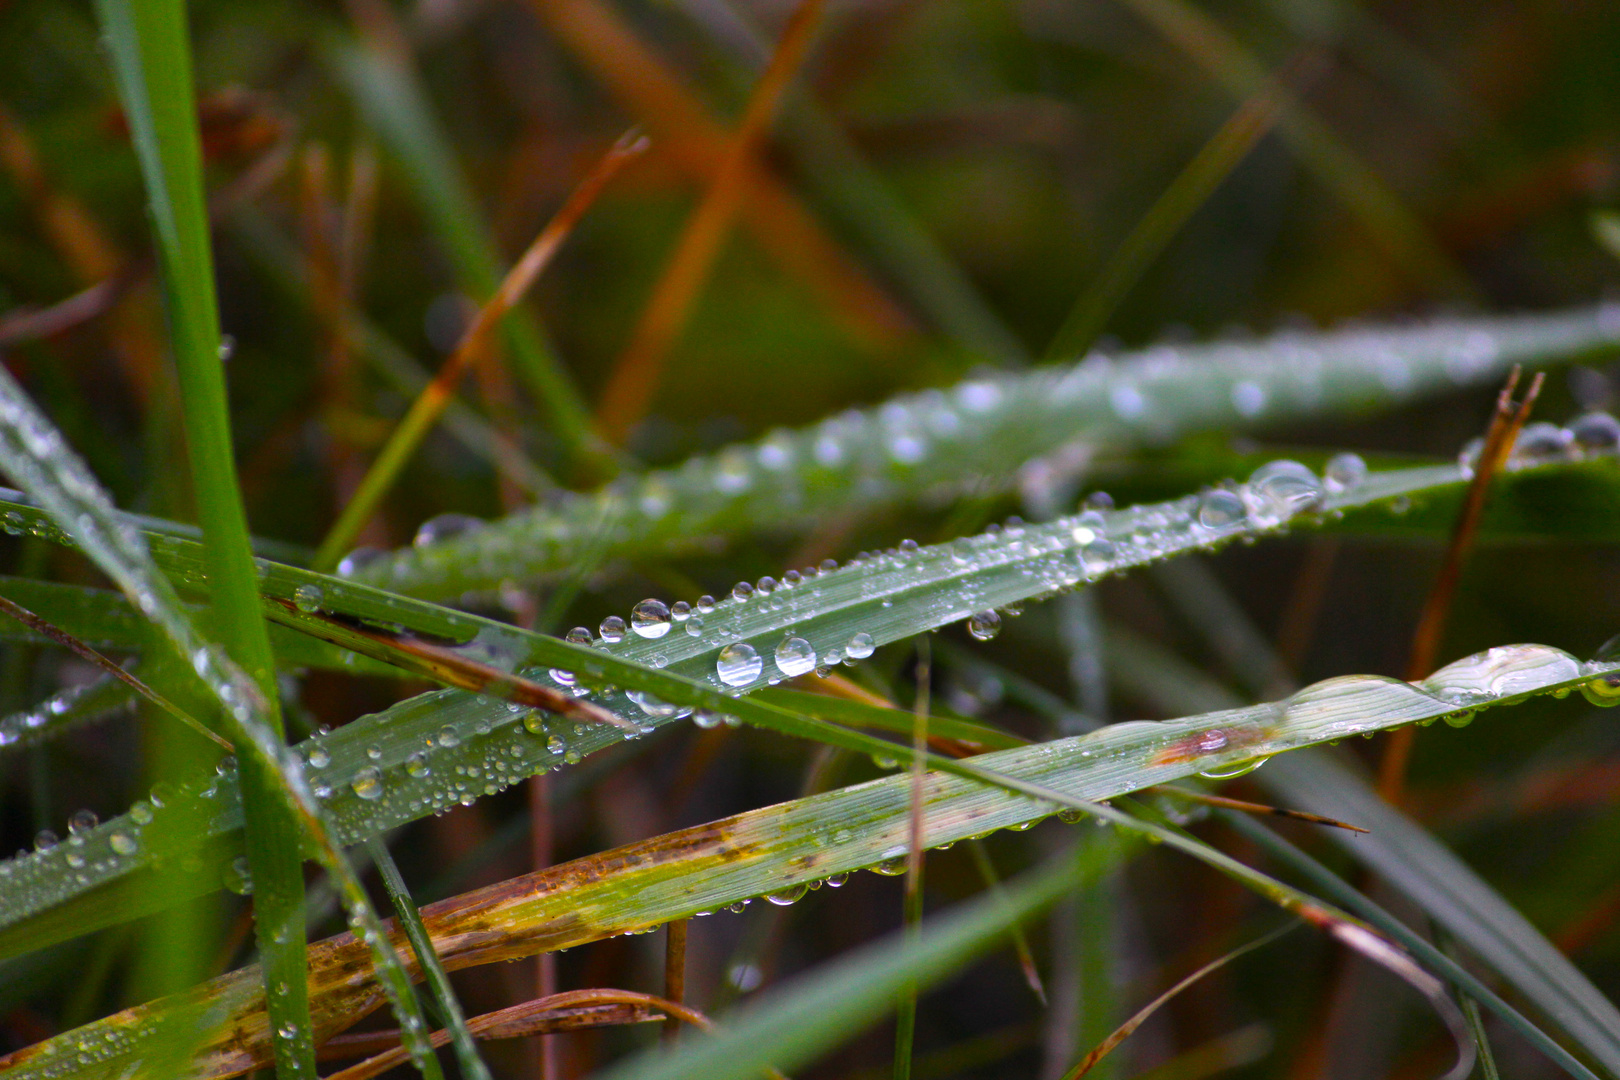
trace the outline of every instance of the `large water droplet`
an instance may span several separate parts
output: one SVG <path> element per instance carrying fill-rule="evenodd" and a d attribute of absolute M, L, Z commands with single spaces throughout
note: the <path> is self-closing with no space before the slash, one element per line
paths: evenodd
<path fill-rule="evenodd" d="M 1365 460 L 1351 451 L 1335 455 L 1327 461 L 1324 467 L 1324 479 L 1329 492 L 1340 493 L 1351 490 L 1363 482 L 1369 473 Z"/>
<path fill-rule="evenodd" d="M 863 632 L 857 632 L 850 637 L 845 650 L 849 657 L 855 659 L 864 659 L 870 657 L 875 649 L 874 639 L 870 634 Z"/>
<path fill-rule="evenodd" d="M 815 668 L 818 654 L 804 638 L 794 636 L 787 638 L 778 645 L 775 651 L 775 662 L 779 670 L 788 677 L 795 677 L 806 674 Z"/>
<path fill-rule="evenodd" d="M 322 588 L 318 585 L 306 583 L 296 587 L 293 595 L 294 605 L 300 611 L 306 613 L 314 613 L 319 612 L 324 601 L 324 593 Z"/>
<path fill-rule="evenodd" d="M 479 519 L 468 515 L 456 513 L 446 513 L 428 520 L 419 527 L 413 539 L 413 546 L 422 547 L 480 530 L 485 527 L 485 523 Z"/>
<path fill-rule="evenodd" d="M 741 601 L 746 601 L 753 595 L 754 589 L 752 585 L 745 581 L 736 583 L 731 591 L 731 596 L 735 599 Z"/>
<path fill-rule="evenodd" d="M 1323 495 L 1322 483 L 1309 468 L 1297 462 L 1285 459 L 1266 463 L 1255 470 L 1248 482 L 1251 491 L 1258 500 L 1261 522 L 1268 525 L 1284 522 L 1296 514 L 1315 510 L 1320 506 Z"/>
<path fill-rule="evenodd" d="M 1572 433 L 1557 425 L 1545 421 L 1527 424 L 1519 433 L 1514 444 L 1512 456 L 1516 461 L 1527 463 L 1551 462 L 1566 458 L 1573 438 Z"/>
<path fill-rule="evenodd" d="M 972 614 L 967 621 L 967 630 L 975 639 L 983 641 L 992 639 L 1000 632 L 1002 621 L 1000 614 L 993 610 L 984 610 Z"/>
<path fill-rule="evenodd" d="M 99 823 L 99 818 L 94 812 L 88 809 L 81 809 L 74 812 L 68 820 L 68 827 L 70 834 L 77 836 L 94 829 Z"/>
<path fill-rule="evenodd" d="M 649 639 L 656 639 L 665 636 L 671 628 L 671 614 L 667 605 L 660 600 L 648 598 L 636 604 L 631 613 L 631 627 L 638 636 Z"/>
<path fill-rule="evenodd" d="M 614 615 L 604 619 L 599 626 L 599 632 L 602 640 L 610 644 L 616 644 L 624 640 L 626 632 L 626 623 L 621 617 Z"/>
<path fill-rule="evenodd" d="M 769 893 L 766 897 L 770 903 L 779 906 L 790 906 L 805 895 L 808 890 L 808 884 L 801 883 L 773 893 Z"/>
<path fill-rule="evenodd" d="M 1570 424 L 1568 430 L 1574 444 L 1586 452 L 1608 452 L 1620 447 L 1620 421 L 1606 412 L 1594 412 L 1583 415 Z"/>
<path fill-rule="evenodd" d="M 135 854 L 139 849 L 138 841 L 130 833 L 122 831 L 114 831 L 108 838 L 109 845 L 115 853 L 126 856 Z"/>
<path fill-rule="evenodd" d="M 672 716 L 678 711 L 678 707 L 663 701 L 652 694 L 644 691 L 628 691 L 627 696 L 640 707 L 643 712 L 652 717 L 661 718 Z"/>
<path fill-rule="evenodd" d="M 569 643 L 577 645 L 589 646 L 593 640 L 591 632 L 585 627 L 576 626 L 568 631 L 563 639 Z"/>
<path fill-rule="evenodd" d="M 413 778 L 421 778 L 431 774 L 431 768 L 424 754 L 418 752 L 410 755 L 405 762 L 406 773 Z"/>
<path fill-rule="evenodd" d="M 372 800 L 380 798 L 383 793 L 383 786 L 380 773 L 377 768 L 369 766 L 358 771 L 351 780 L 351 788 L 361 799 Z"/>
<path fill-rule="evenodd" d="M 1199 500 L 1198 515 L 1198 522 L 1205 528 L 1213 530 L 1224 530 L 1240 524 L 1246 516 L 1246 508 L 1241 498 L 1234 493 L 1223 489 L 1216 489 L 1205 493 Z"/>
<path fill-rule="evenodd" d="M 718 655 L 716 667 L 718 678 L 728 686 L 739 687 L 749 685 L 759 678 L 763 670 L 763 660 L 751 645 L 741 642 L 729 644 L 722 648 Z"/>

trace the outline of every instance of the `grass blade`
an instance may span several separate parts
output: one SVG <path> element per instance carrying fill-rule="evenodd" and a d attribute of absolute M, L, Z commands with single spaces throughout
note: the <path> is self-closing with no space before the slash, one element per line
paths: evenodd
<path fill-rule="evenodd" d="M 212 589 L 212 625 L 227 654 L 255 684 L 260 700 L 257 712 L 269 738 L 284 738 L 270 641 L 258 606 L 249 533 L 238 486 L 225 384 L 185 8 L 183 0 L 98 0 L 97 8 L 111 51 L 148 193 L 161 267 L 195 498 L 199 510 Z M 258 887 L 253 916 L 267 985 L 288 989 L 270 996 L 278 1078 L 315 1078 L 315 1065 L 303 971 L 304 934 L 302 858 L 297 820 L 273 775 L 275 760 L 244 752 L 240 759 L 245 848 Z"/>
<path fill-rule="evenodd" d="M 812 428 L 774 432 L 755 446 L 737 446 L 610 486 L 595 495 L 560 499 L 445 542 L 399 550 L 357 572 L 357 579 L 424 598 L 449 598 L 566 569 L 588 557 L 606 559 L 676 553 L 693 548 L 695 538 L 777 532 L 835 513 L 862 512 L 1008 484 L 1025 462 L 1078 440 L 1111 447 L 1163 442 L 1184 433 L 1212 428 L 1242 428 L 1335 411 L 1394 405 L 1478 382 L 1495 382 L 1511 367 L 1613 346 L 1620 341 L 1620 305 L 1554 315 L 1442 322 L 1405 330 L 1353 330 L 1179 349 L 1162 347 L 1114 359 L 1099 356 L 1072 367 L 966 382 L 947 393 L 932 391 L 891 401 L 878 409 L 834 417 Z"/>

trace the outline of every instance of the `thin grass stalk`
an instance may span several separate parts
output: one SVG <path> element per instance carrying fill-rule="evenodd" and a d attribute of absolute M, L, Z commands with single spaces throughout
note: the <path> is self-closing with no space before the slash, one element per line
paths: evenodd
<path fill-rule="evenodd" d="M 373 24 L 363 23 L 369 38 L 360 46 L 335 33 L 323 38 L 323 53 L 378 134 L 379 139 L 406 170 L 412 190 L 450 256 L 462 289 L 475 296 L 493 295 L 500 281 L 499 259 L 478 212 L 476 202 L 454 160 L 453 152 L 409 63 L 408 50 L 380 41 Z M 612 462 L 604 458 L 587 409 L 567 371 L 547 344 L 539 326 L 526 309 L 512 309 L 503 326 L 516 368 L 573 467 L 587 476 L 612 471 Z M 381 34 L 403 40 L 385 5 L 369 4 L 364 10 L 389 22 Z"/>
<path fill-rule="evenodd" d="M 493 292 L 431 383 L 413 401 L 317 551 L 311 566 L 324 572 L 334 568 L 375 511 L 414 451 L 439 419 L 468 368 L 478 363 L 491 347 L 493 333 L 532 285 L 608 182 L 629 162 L 646 150 L 648 141 L 632 132 L 613 147 L 584 178 Z"/>
<path fill-rule="evenodd" d="M 928 727 L 932 677 L 932 666 L 928 640 L 924 637 L 918 640 L 915 674 L 916 686 L 911 737 L 912 760 L 909 772 L 911 778 L 908 845 L 903 900 L 904 941 L 914 942 L 921 929 L 923 918 L 923 898 L 925 804 L 924 785 L 929 744 Z M 911 1075 L 917 1011 L 917 988 L 914 983 L 902 987 L 897 1009 L 893 1080 L 909 1080 Z"/>
<path fill-rule="evenodd" d="M 463 1080 L 491 1080 L 489 1069 L 483 1061 L 459 1001 L 423 924 L 419 910 L 384 841 L 374 837 L 367 846 L 414 953 L 429 990 L 440 1011 L 454 1049 Z"/>
<path fill-rule="evenodd" d="M 1347 205 L 1396 266 L 1419 283 L 1447 295 L 1470 297 L 1476 290 L 1467 275 L 1439 245 L 1430 232 L 1371 169 L 1337 138 L 1333 131 L 1293 94 L 1279 89 L 1281 109 L 1277 124 L 1309 169 Z M 1242 43 L 1201 9 L 1183 0 L 1122 0 L 1123 4 L 1156 29 L 1204 69 L 1232 95 L 1242 101 L 1274 81 Z"/>
<path fill-rule="evenodd" d="M 652 400 L 669 350 L 676 342 L 727 235 L 756 165 L 754 160 L 795 74 L 803 61 L 825 5 L 824 0 L 799 0 L 767 67 L 754 90 L 711 183 L 685 227 L 673 253 L 604 389 L 597 414 L 599 424 L 607 438 L 620 443 L 645 413 Z"/>
<path fill-rule="evenodd" d="M 1273 128 L 1281 105 L 1281 75 L 1247 97 L 1173 180 L 1125 238 L 1103 269 L 1079 296 L 1046 350 L 1048 361 L 1087 354 L 1125 297 L 1188 221 Z"/>
<path fill-rule="evenodd" d="M 183 0 L 98 0 L 97 8 L 108 39 L 147 188 L 163 275 L 188 451 L 212 589 L 212 630 L 264 699 L 263 718 L 276 739 L 284 737 L 268 633 L 258 602 L 252 548 L 237 480 L 224 375 L 185 10 Z M 258 755 L 242 754 L 240 775 L 248 863 L 258 883 L 254 917 L 276 1038 L 277 1075 L 288 1080 L 316 1076 L 304 967 L 303 863 L 297 819 Z"/>
<path fill-rule="evenodd" d="M 1543 385 L 1544 373 L 1537 372 L 1524 399 L 1515 406 L 1512 398 L 1521 372 L 1515 367 L 1499 396 L 1461 508 L 1455 521 L 1442 566 L 1431 587 L 1414 632 L 1406 677 L 1410 680 L 1422 679 L 1433 669 L 1464 564 L 1474 542 L 1492 480 L 1505 465 Z M 1378 788 L 1385 800 L 1399 805 L 1403 792 L 1405 775 L 1416 734 L 1410 730 L 1390 736 L 1379 763 Z"/>

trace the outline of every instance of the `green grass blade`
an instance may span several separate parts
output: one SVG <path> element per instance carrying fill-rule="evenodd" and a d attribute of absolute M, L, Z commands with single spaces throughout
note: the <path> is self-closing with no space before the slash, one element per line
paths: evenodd
<path fill-rule="evenodd" d="M 424 93 L 409 71 L 373 50 L 332 35 L 324 44 L 324 56 L 377 134 L 406 171 L 412 190 L 451 257 L 461 288 L 482 302 L 494 294 L 501 280 L 501 261 L 476 209 L 476 203 L 456 165 L 447 138 L 434 117 Z M 604 470 L 608 459 L 582 399 L 565 369 L 549 349 L 535 320 L 520 306 L 507 315 L 503 323 L 516 367 L 571 463 L 591 474 Z"/>
<path fill-rule="evenodd" d="M 372 838 L 367 846 L 397 913 L 429 988 L 449 1030 L 463 1080 L 490 1080 L 490 1073 L 479 1052 L 474 1038 L 467 1028 L 465 1015 L 422 922 L 420 913 L 385 843 L 379 838 Z"/>
<path fill-rule="evenodd" d="M 1006 937 L 1018 922 L 1034 915 L 1105 868 L 1109 860 L 1100 856 L 1088 860 L 1060 859 L 1005 884 L 1003 888 L 930 921 L 916 938 L 898 935 L 858 951 L 746 1006 L 713 1038 L 690 1042 L 673 1055 L 650 1054 L 614 1067 L 604 1074 L 606 1080 L 688 1080 L 699 1077 L 715 1080 L 751 1080 L 769 1066 L 792 1071 L 812 1061 L 822 1051 L 845 1040 L 889 1011 L 900 988 L 933 984 Z"/>
<path fill-rule="evenodd" d="M 62 437 L 4 370 L 0 370 L 0 466 L 47 510 L 32 531 L 75 545 L 107 574 L 144 613 L 213 700 L 239 758 L 270 791 L 269 798 L 294 810 L 318 857 L 343 889 L 350 915 L 376 953 L 386 991 L 399 1014 L 414 1061 L 431 1076 L 438 1071 L 409 982 L 364 891 L 332 841 L 317 798 L 304 781 L 303 760 L 290 753 L 265 716 L 270 707 L 257 685 L 230 657 L 199 634 L 166 577 L 156 567 L 141 534 L 114 511 L 111 501 Z M 83 857 L 77 848 L 63 852 L 61 862 L 10 882 L 17 888 L 0 890 L 0 905 L 13 900 L 31 904 L 65 887 L 77 893 L 150 864 L 158 844 L 141 842 L 147 822 L 133 817 L 96 836 L 94 866 L 75 866 Z M 177 808 L 170 823 L 152 829 L 153 836 L 193 843 L 203 838 L 194 828 L 195 804 Z M 199 557 L 199 574 L 208 573 L 200 544 L 169 535 L 171 542 L 186 545 Z M 309 1041 L 308 1024 L 277 1038 L 289 1043 Z M 291 937 L 296 933 L 282 921 L 271 933 Z M 240 794 L 234 775 L 226 775 L 230 796 Z M 53 915 L 59 920 L 72 913 L 59 909 Z M 302 877 L 297 890 L 301 915 Z M 302 957 L 293 975 L 301 978 Z M 298 833 L 292 832 L 294 857 Z"/>
<path fill-rule="evenodd" d="M 1597 1075 L 1463 967 L 1382 907 L 1299 848 L 1248 815 L 1223 810 L 1216 812 L 1225 823 L 1301 874 L 1317 889 L 1394 939 L 1432 969 L 1453 983 L 1459 990 L 1490 1009 L 1569 1074 L 1582 1080 L 1598 1080 Z"/>
<path fill-rule="evenodd" d="M 877 409 L 834 417 L 812 428 L 775 432 L 757 444 L 731 446 L 714 455 L 611 485 L 598 494 L 561 499 L 443 542 L 399 550 L 357 572 L 360 580 L 424 598 L 450 598 L 565 569 L 588 557 L 608 559 L 678 553 L 695 547 L 699 539 L 784 531 L 839 513 L 861 512 L 1009 484 L 1024 463 L 1078 440 L 1102 447 L 1164 442 L 1187 432 L 1217 428 L 1248 428 L 1316 415 L 1389 407 L 1460 387 L 1498 381 L 1512 365 L 1564 359 L 1620 343 L 1620 305 L 1550 315 L 1438 322 L 1408 330 L 1354 329 L 1319 335 L 1285 334 L 1269 341 L 1155 349 L 1115 359 L 1096 357 L 1075 366 L 963 383 L 949 392 L 934 391 L 897 399 Z"/>
<path fill-rule="evenodd" d="M 273 738 L 283 737 L 275 670 L 264 619 L 258 609 L 249 533 L 237 483 L 223 364 L 184 0 L 98 0 L 97 8 L 113 61 L 146 185 L 164 281 L 164 295 L 178 378 L 194 493 L 204 535 L 212 593 L 212 628 L 229 656 L 256 685 L 261 702 L 257 713 Z M 312 1079 L 316 1076 L 303 969 L 304 936 L 302 860 L 296 814 L 283 798 L 273 762 L 245 753 L 240 761 L 245 847 L 258 888 L 254 909 L 254 924 L 267 985 L 288 988 L 270 997 L 278 1077 Z"/>
<path fill-rule="evenodd" d="M 1502 976 L 1589 1052 L 1611 1075 L 1620 1076 L 1620 1011 L 1560 952 L 1516 910 L 1432 834 L 1380 799 L 1368 784 L 1331 756 L 1311 753 L 1277 761 L 1264 778 L 1265 786 L 1290 805 L 1351 820 L 1373 831 L 1351 843 L 1330 837 L 1445 927 L 1468 950 Z"/>

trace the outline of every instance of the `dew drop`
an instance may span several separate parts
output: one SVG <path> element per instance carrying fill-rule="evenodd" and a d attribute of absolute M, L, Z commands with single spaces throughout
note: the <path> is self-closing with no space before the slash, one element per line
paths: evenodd
<path fill-rule="evenodd" d="M 602 641 L 611 644 L 616 644 L 624 640 L 627 628 L 624 620 L 616 615 L 606 617 L 599 625 L 599 633 Z"/>
<path fill-rule="evenodd" d="M 314 613 L 319 611 L 324 601 L 324 591 L 320 586 L 306 582 L 296 587 L 293 595 L 294 605 L 300 611 L 306 613 Z"/>
<path fill-rule="evenodd" d="M 777 587 L 777 583 L 775 579 L 769 576 L 763 576 L 755 585 L 756 592 L 762 595 L 769 595 L 775 592 Z"/>
<path fill-rule="evenodd" d="M 324 747 L 315 746 L 310 748 L 307 754 L 307 762 L 313 769 L 323 769 L 330 763 L 330 756 Z"/>
<path fill-rule="evenodd" d="M 153 810 L 149 804 L 143 801 L 139 801 L 131 806 L 128 815 L 137 825 L 148 825 L 154 818 Z"/>
<path fill-rule="evenodd" d="M 671 605 L 670 610 L 671 617 L 676 623 L 683 623 L 691 616 L 691 605 L 685 601 L 678 601 Z"/>
<path fill-rule="evenodd" d="M 370 565 L 385 557 L 386 553 L 375 547 L 361 547 L 350 552 L 341 560 L 336 569 L 337 576 L 344 577 L 352 577 Z"/>
<path fill-rule="evenodd" d="M 1580 417 L 1569 425 L 1568 430 L 1571 439 L 1575 445 L 1588 452 L 1612 451 L 1620 447 L 1620 420 L 1605 412 L 1591 412 Z"/>
<path fill-rule="evenodd" d="M 114 831 L 108 838 L 109 845 L 116 854 L 127 856 L 135 854 L 139 849 L 139 843 L 132 834 L 122 831 Z"/>
<path fill-rule="evenodd" d="M 804 896 L 808 890 L 808 884 L 801 883 L 788 888 L 767 894 L 766 899 L 771 903 L 778 906 L 790 906 Z"/>
<path fill-rule="evenodd" d="M 577 645 L 589 646 L 593 640 L 592 634 L 587 627 L 577 626 L 568 631 L 564 638 L 566 642 Z"/>
<path fill-rule="evenodd" d="M 577 678 L 573 673 L 565 670 L 553 668 L 549 670 L 549 677 L 558 685 L 567 688 L 574 687 L 577 683 Z"/>
<path fill-rule="evenodd" d="M 719 726 L 722 718 L 717 713 L 705 708 L 700 708 L 695 711 L 692 716 L 693 723 L 698 727 L 709 731 Z"/>
<path fill-rule="evenodd" d="M 459 745 L 461 741 L 459 734 L 451 725 L 444 725 L 438 732 L 436 741 L 440 747 L 448 749 Z"/>
<path fill-rule="evenodd" d="M 413 539 L 413 546 L 420 548 L 480 530 L 486 525 L 482 520 L 468 515 L 456 513 L 446 513 L 428 520 L 419 527 Z"/>
<path fill-rule="evenodd" d="M 967 629 L 971 636 L 980 641 L 992 640 L 1000 632 L 1002 621 L 1000 614 L 993 610 L 982 610 L 971 615 L 967 621 Z"/>
<path fill-rule="evenodd" d="M 713 612 L 716 605 L 716 600 L 711 596 L 706 594 L 699 597 L 696 603 L 696 610 L 701 613 L 705 614 Z"/>
<path fill-rule="evenodd" d="M 686 632 L 689 637 L 697 638 L 701 636 L 705 626 L 705 621 L 701 615 L 693 615 L 688 620 L 685 627 Z"/>
<path fill-rule="evenodd" d="M 794 636 L 787 638 L 778 645 L 775 651 L 775 663 L 779 670 L 788 677 L 795 677 L 809 673 L 816 667 L 817 653 L 804 638 Z"/>
<path fill-rule="evenodd" d="M 868 868 L 874 873 L 884 876 L 900 876 L 906 872 L 907 859 L 903 855 L 890 859 L 884 860 Z"/>
<path fill-rule="evenodd" d="M 1315 510 L 1320 506 L 1323 494 L 1322 484 L 1311 470 L 1298 462 L 1284 459 L 1267 463 L 1257 468 L 1248 481 L 1250 489 L 1260 502 L 1263 524 L 1277 524 L 1297 514 Z"/>
<path fill-rule="evenodd" d="M 631 615 L 631 627 L 638 636 L 648 639 L 656 639 L 665 636 L 671 628 L 671 611 L 665 603 L 657 599 L 645 599 L 634 606 Z"/>
<path fill-rule="evenodd" d="M 848 656 L 855 659 L 864 659 L 870 657 L 876 648 L 872 635 L 864 632 L 857 632 L 850 637 L 845 650 Z"/>
<path fill-rule="evenodd" d="M 369 766 L 358 771 L 351 780 L 351 788 L 361 799 L 372 800 L 380 798 L 383 793 L 383 786 L 380 773 L 377 768 Z"/>
<path fill-rule="evenodd" d="M 825 884 L 831 888 L 841 888 L 847 881 L 849 876 L 846 872 L 832 875 L 825 880 Z"/>
<path fill-rule="evenodd" d="M 750 644 L 738 642 L 726 645 L 719 651 L 716 668 L 718 677 L 726 685 L 736 687 L 749 685 L 759 678 L 763 670 L 763 660 Z"/>
<path fill-rule="evenodd" d="M 95 828 L 100 823 L 97 815 L 89 809 L 81 809 L 74 812 L 70 817 L 68 823 L 68 828 L 71 835 L 78 836 Z"/>
<path fill-rule="evenodd" d="M 1368 471 L 1365 461 L 1356 453 L 1346 452 L 1335 455 L 1325 463 L 1323 477 L 1329 491 L 1336 493 L 1346 492 L 1356 487 L 1366 479 Z"/>
<path fill-rule="evenodd" d="M 1227 529 L 1242 522 L 1246 514 L 1246 509 L 1243 502 L 1235 493 L 1222 489 L 1216 489 L 1205 493 L 1199 500 L 1198 517 L 1199 524 L 1208 529 L 1215 530 Z"/>
<path fill-rule="evenodd" d="M 736 584 L 731 591 L 731 597 L 739 601 L 746 601 L 753 595 L 754 589 L 750 583 L 743 581 Z"/>
<path fill-rule="evenodd" d="M 1546 422 L 1534 422 L 1526 425 L 1519 433 L 1514 444 L 1512 455 L 1518 461 L 1530 463 L 1556 461 L 1565 458 L 1573 437 L 1571 433 L 1558 425 Z"/>
<path fill-rule="evenodd" d="M 408 775 L 414 778 L 421 778 L 431 774 L 431 768 L 424 754 L 418 752 L 410 755 L 405 762 L 405 770 Z"/>
<path fill-rule="evenodd" d="M 34 838 L 34 849 L 39 852 L 48 852 L 56 848 L 60 842 L 56 833 L 48 829 L 38 831 Z"/>

